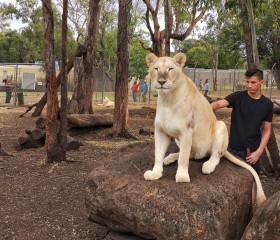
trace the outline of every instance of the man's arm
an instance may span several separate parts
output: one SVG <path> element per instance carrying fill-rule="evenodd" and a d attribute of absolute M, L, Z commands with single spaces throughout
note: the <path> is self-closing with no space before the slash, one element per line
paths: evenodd
<path fill-rule="evenodd" d="M 217 109 L 229 106 L 229 102 L 227 100 L 223 99 L 221 100 L 219 100 L 211 103 L 211 108 L 212 106 L 213 111 L 217 110 Z"/>
<path fill-rule="evenodd" d="M 271 129 L 272 123 L 270 122 L 264 121 L 263 124 L 262 135 L 261 142 L 258 149 L 254 152 L 248 157 L 246 158 L 247 162 L 251 164 L 255 164 L 262 154 L 269 140 L 271 133 Z"/>

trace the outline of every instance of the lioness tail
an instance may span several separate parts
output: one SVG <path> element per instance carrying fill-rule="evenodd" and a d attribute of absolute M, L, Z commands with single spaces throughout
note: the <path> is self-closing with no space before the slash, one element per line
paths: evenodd
<path fill-rule="evenodd" d="M 237 165 L 246 169 L 251 172 L 255 180 L 257 188 L 257 205 L 261 205 L 266 199 L 262 186 L 260 179 L 257 173 L 256 172 L 250 165 L 243 161 L 237 158 L 227 151 L 223 156 L 231 162 Z"/>

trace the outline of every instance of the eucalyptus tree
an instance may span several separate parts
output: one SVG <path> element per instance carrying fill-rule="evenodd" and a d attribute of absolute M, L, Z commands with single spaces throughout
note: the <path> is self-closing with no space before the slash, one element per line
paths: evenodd
<path fill-rule="evenodd" d="M 59 128 L 58 119 L 58 110 L 59 106 L 57 92 L 57 85 L 55 67 L 54 41 L 54 22 L 52 9 L 51 0 L 42 0 L 43 10 L 43 16 L 45 24 L 45 36 L 44 41 L 45 55 L 45 59 L 46 79 L 48 95 L 47 100 L 47 106 L 46 129 L 46 136 L 45 141 L 47 156 L 47 162 L 49 163 L 56 162 L 61 160 L 61 149 L 58 143 L 58 137 L 57 133 Z"/>
<path fill-rule="evenodd" d="M 67 36 L 68 28 L 67 24 L 68 8 L 68 0 L 63 0 L 62 21 L 62 38 L 61 57 L 62 55 L 61 64 L 61 76 L 62 74 L 61 83 L 61 92 L 60 111 L 60 115 L 59 134 L 58 141 L 61 151 L 61 161 L 66 161 L 67 159 L 66 155 L 67 141 L 67 131 L 68 125 L 67 127 L 68 100 L 67 93 L 68 95 L 67 86 L 67 42 L 68 44 Z"/>
<path fill-rule="evenodd" d="M 131 10 L 132 4 L 132 0 L 119 0 L 118 30 L 117 47 L 117 52 L 118 60 L 117 58 L 116 77 L 115 102 L 114 114 L 113 127 L 113 132 L 114 136 L 128 137 L 132 137 L 128 130 L 127 120 L 128 118 L 128 80 L 129 42 L 129 18 Z"/>
<path fill-rule="evenodd" d="M 89 3 L 89 14 L 88 12 L 89 19 L 87 27 L 87 35 L 85 41 L 85 46 L 87 50 L 83 57 L 84 83 L 84 99 L 80 102 L 80 106 L 81 112 L 79 113 L 93 113 L 92 102 L 93 90 L 94 82 L 95 82 L 93 69 L 94 65 L 94 61 L 96 61 L 96 57 L 98 37 L 99 24 L 100 10 L 100 0 L 90 0 Z"/>
<path fill-rule="evenodd" d="M 163 48 L 163 44 L 165 41 L 165 56 L 170 54 L 170 39 L 181 41 L 185 40 L 192 32 L 195 26 L 203 17 L 206 11 L 215 1 L 205 0 L 192 1 L 164 0 L 163 1 L 159 0 L 151 1 L 147 0 L 143 0 L 146 6 L 146 13 L 144 17 L 147 27 L 149 31 L 152 43 L 152 47 L 142 46 L 146 49 L 154 53 L 158 56 L 164 56 Z M 165 26 L 161 31 L 160 24 L 160 20 L 162 12 L 164 12 L 164 18 Z M 162 5 L 164 6 L 164 10 L 159 7 Z"/>

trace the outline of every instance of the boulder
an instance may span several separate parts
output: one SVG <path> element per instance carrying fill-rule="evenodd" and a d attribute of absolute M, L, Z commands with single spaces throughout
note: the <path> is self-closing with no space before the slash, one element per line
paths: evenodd
<path fill-rule="evenodd" d="M 206 176 L 201 172 L 203 161 L 191 161 L 189 170 L 191 183 L 175 183 L 175 177 L 177 166 L 177 162 L 164 167 L 163 177 L 155 181 L 145 181 L 143 175 L 146 170 L 152 169 L 154 162 L 154 144 L 150 142 L 134 144 L 124 148 L 114 154 L 112 158 L 99 159 L 100 165 L 89 174 L 86 189 L 86 207 L 90 221 L 106 226 L 114 232 L 140 237 L 144 239 L 171 240 L 184 240 L 188 239 L 197 240 L 209 239 L 232 240 L 241 238 L 250 218 L 251 193 L 253 178 L 249 172 L 223 159 L 212 174 Z"/>
<path fill-rule="evenodd" d="M 280 239 L 280 191 L 276 193 L 267 200 L 255 213 L 253 217 L 247 227 L 243 235 L 242 240 L 253 240 L 257 239 L 274 240 Z"/>

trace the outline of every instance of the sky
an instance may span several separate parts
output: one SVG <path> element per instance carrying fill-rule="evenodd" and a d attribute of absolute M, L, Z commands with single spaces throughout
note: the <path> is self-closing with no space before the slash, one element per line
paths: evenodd
<path fill-rule="evenodd" d="M 10 21 L 10 28 L 13 30 L 17 30 L 25 26 L 24 25 L 20 20 L 18 20 L 14 19 Z M 15 4 L 16 2 L 16 0 L 0 0 L 0 3 L 10 3 Z"/>

